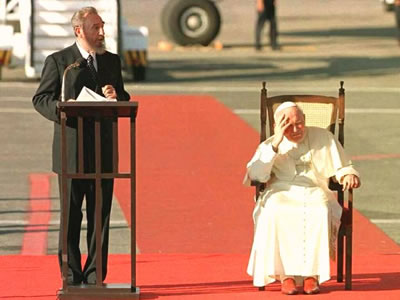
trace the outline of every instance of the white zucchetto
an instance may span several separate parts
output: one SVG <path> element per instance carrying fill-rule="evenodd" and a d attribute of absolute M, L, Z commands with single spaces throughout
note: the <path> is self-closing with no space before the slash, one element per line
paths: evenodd
<path fill-rule="evenodd" d="M 298 107 L 296 103 L 289 101 L 285 101 L 287 102 L 284 102 L 277 107 L 274 113 L 274 119 L 276 122 L 276 118 L 279 112 L 287 108 L 292 107 Z"/>

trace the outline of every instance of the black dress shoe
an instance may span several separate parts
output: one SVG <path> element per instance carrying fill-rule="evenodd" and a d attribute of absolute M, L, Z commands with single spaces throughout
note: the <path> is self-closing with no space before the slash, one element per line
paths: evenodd
<path fill-rule="evenodd" d="M 271 47 L 271 48 L 273 51 L 277 51 L 281 50 L 281 47 L 277 44 L 273 44 Z"/>
<path fill-rule="evenodd" d="M 83 278 L 83 277 L 82 273 L 72 271 L 72 269 L 70 268 L 68 269 L 67 280 L 67 284 L 70 286 L 74 286 L 82 284 Z"/>

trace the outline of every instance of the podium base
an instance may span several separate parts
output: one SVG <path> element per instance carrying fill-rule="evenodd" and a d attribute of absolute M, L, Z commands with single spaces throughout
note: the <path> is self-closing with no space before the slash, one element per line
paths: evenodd
<path fill-rule="evenodd" d="M 57 299 L 79 300 L 110 299 L 139 299 L 140 294 L 139 287 L 133 288 L 128 284 L 104 284 L 100 286 L 94 285 L 80 284 L 82 285 L 69 286 L 65 289 L 60 289 L 57 294 Z"/>

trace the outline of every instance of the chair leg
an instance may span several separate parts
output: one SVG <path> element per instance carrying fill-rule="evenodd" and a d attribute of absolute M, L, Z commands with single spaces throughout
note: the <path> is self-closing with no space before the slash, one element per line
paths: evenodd
<path fill-rule="evenodd" d="M 342 228 L 340 228 L 338 236 L 337 245 L 337 282 L 343 282 L 343 275 L 344 255 L 344 234 Z"/>
<path fill-rule="evenodd" d="M 346 229 L 346 262 L 345 281 L 345 290 L 351 290 L 352 288 L 352 228 L 353 227 L 349 226 Z"/>

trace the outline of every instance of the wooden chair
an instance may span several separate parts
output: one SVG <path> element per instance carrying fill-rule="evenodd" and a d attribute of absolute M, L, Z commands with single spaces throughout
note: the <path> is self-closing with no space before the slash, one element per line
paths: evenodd
<path fill-rule="evenodd" d="M 269 136 L 274 135 L 274 121 L 273 116 L 276 108 L 282 103 L 286 101 L 291 101 L 296 103 L 303 111 L 306 116 L 306 126 L 316 126 L 328 129 L 337 137 L 340 143 L 344 146 L 345 95 L 345 91 L 343 87 L 344 82 L 341 80 L 338 97 L 334 97 L 318 95 L 282 95 L 271 97 L 267 97 L 266 82 L 262 83 L 260 106 L 260 116 L 261 124 L 260 143 L 267 139 L 267 118 L 268 120 Z M 331 190 L 336 191 L 338 201 L 343 209 L 337 244 L 337 282 L 343 282 L 343 269 L 345 261 L 345 290 L 352 290 L 352 234 L 353 212 L 353 191 L 351 188 L 346 194 L 342 190 L 342 186 L 331 178 L 329 185 Z M 256 198 L 265 188 L 265 184 L 257 182 L 252 182 L 252 185 L 256 187 Z M 261 286 L 260 291 L 266 288 Z M 335 130 L 337 126 L 339 130 Z"/>

